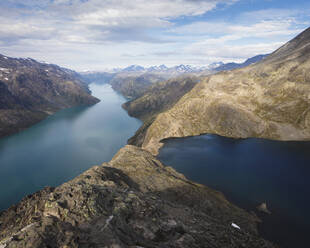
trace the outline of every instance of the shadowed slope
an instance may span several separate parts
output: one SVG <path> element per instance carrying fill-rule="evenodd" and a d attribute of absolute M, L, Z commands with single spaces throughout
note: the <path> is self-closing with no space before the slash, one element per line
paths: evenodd
<path fill-rule="evenodd" d="M 55 65 L 40 63 L 32 59 L 23 59 L 11 58 L 0 55 L 0 137 L 6 135 L 13 133 L 26 128 L 35 123 L 43 119 L 48 115 L 56 111 L 61 109 L 78 105 L 96 104 L 99 100 L 91 96 L 87 87 L 80 79 L 77 73 L 67 69 L 61 68 Z"/>

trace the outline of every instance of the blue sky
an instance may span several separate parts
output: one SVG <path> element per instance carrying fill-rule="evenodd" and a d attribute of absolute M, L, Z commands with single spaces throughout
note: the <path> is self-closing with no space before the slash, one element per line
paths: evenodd
<path fill-rule="evenodd" d="M 77 70 L 101 70 L 105 68 L 122 67 L 132 64 L 138 64 L 146 66 L 164 64 L 170 66 L 179 64 L 204 65 L 217 61 L 242 61 L 249 57 L 259 54 L 270 53 L 305 29 L 310 26 L 310 1 L 306 0 L 190 0 L 59 0 L 7 0 L 0 2 L 0 53 L 10 56 L 19 57 L 30 57 L 43 61 L 54 63 Z"/>

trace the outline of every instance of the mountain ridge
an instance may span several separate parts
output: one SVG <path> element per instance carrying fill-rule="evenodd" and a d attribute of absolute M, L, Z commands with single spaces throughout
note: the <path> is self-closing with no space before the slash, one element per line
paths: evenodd
<path fill-rule="evenodd" d="M 20 203 L 0 213 L 0 246 L 5 248 L 22 247 L 26 248 L 47 247 L 53 248 L 60 247 L 160 247 L 190 248 L 209 247 L 233 247 L 273 248 L 278 247 L 259 237 L 257 227 L 259 220 L 254 214 L 250 214 L 228 202 L 222 194 L 205 186 L 190 181 L 170 167 L 165 166 L 148 152 L 134 146 L 127 145 L 116 154 L 110 162 L 93 167 L 74 179 L 55 188 L 48 187 L 23 199 Z"/>
<path fill-rule="evenodd" d="M 310 102 L 309 98 L 310 92 L 310 28 L 259 62 L 240 69 L 218 73 L 204 78 L 190 92 L 186 94 L 170 109 L 157 115 L 155 119 L 144 132 L 140 137 L 145 137 L 141 147 L 156 154 L 162 145 L 160 141 L 166 138 L 192 136 L 208 133 L 213 133 L 228 137 L 239 138 L 254 137 L 281 140 L 310 140 Z"/>
<path fill-rule="evenodd" d="M 215 62 L 208 65 L 202 66 L 198 66 L 181 64 L 179 65 L 168 67 L 164 64 L 146 67 L 139 65 L 131 65 L 127 67 L 123 68 L 116 68 L 108 69 L 100 71 L 88 71 L 80 72 L 83 76 L 91 74 L 100 73 L 120 73 L 124 72 L 131 73 L 150 73 L 154 72 L 171 73 L 200 73 L 204 72 L 207 73 L 208 71 L 212 72 L 217 72 L 225 70 L 229 70 L 243 67 L 251 64 L 256 63 L 265 58 L 269 54 L 264 54 L 262 55 L 256 55 L 245 60 L 244 62 L 240 63 L 231 62 L 227 63 L 219 62 Z"/>
<path fill-rule="evenodd" d="M 41 63 L 29 58 L 25 59 L 21 58 L 11 58 L 0 54 L 0 137 L 14 133 L 24 129 L 36 123 L 51 114 L 61 109 L 84 104 L 87 105 L 97 103 L 99 100 L 92 96 L 87 86 L 81 79 L 79 74 L 71 70 L 67 69 L 51 64 Z"/>

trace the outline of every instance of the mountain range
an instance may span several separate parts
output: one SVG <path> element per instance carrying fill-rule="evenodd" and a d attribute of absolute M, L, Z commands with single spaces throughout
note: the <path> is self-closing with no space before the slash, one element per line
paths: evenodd
<path fill-rule="evenodd" d="M 248 59 L 243 63 L 231 63 L 225 64 L 222 62 L 216 62 L 204 67 L 185 65 L 182 64 L 174 67 L 168 67 L 164 64 L 157 66 L 145 67 L 137 65 L 132 65 L 122 69 L 121 68 L 117 68 L 103 72 L 85 72 L 81 73 L 81 76 L 86 82 L 91 83 L 93 82 L 103 84 L 107 83 L 112 85 L 112 88 L 130 99 L 134 99 L 143 95 L 153 84 L 165 81 L 173 78 L 187 76 L 204 76 L 231 69 L 241 68 L 259 61 L 263 59 L 267 55 L 259 55 L 252 58 Z"/>
<path fill-rule="evenodd" d="M 295 38 L 259 62 L 240 69 L 222 72 L 202 78 L 200 82 L 190 91 L 183 96 L 179 101 L 168 110 L 164 111 L 159 107 L 156 115 L 152 117 L 152 123 L 148 122 L 148 128 L 138 131 L 137 136 L 143 139 L 137 141 L 143 148 L 156 154 L 162 145 L 160 141 L 167 138 L 176 137 L 192 136 L 207 133 L 217 134 L 228 137 L 241 138 L 256 137 L 279 140 L 310 140 L 310 134 L 310 52 L 310 27 Z M 137 106 L 149 104 L 147 98 L 141 97 L 131 102 L 130 106 Z M 137 113 L 134 109 L 130 112 Z"/>
<path fill-rule="evenodd" d="M 240 68 L 258 62 L 268 55 L 257 55 L 250 58 L 245 61 L 246 62 L 241 63 L 229 62 L 231 63 L 215 62 L 205 66 L 199 66 L 187 65 L 181 64 L 176 66 L 168 67 L 164 64 L 157 66 L 144 67 L 140 65 L 131 65 L 127 67 L 123 68 L 118 68 L 108 69 L 100 71 L 89 71 L 81 72 L 81 74 L 85 76 L 94 74 L 103 73 L 120 73 L 124 72 L 139 73 L 168 73 L 172 74 L 191 73 L 200 73 L 205 72 L 205 73 L 209 72 L 209 73 Z"/>

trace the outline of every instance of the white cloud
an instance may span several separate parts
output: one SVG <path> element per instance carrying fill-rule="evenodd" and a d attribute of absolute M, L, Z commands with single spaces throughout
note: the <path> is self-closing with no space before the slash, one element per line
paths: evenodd
<path fill-rule="evenodd" d="M 185 45 L 183 49 L 183 54 L 190 54 L 196 58 L 198 64 L 200 60 L 205 63 L 211 62 L 215 60 L 227 62 L 232 61 L 241 61 L 258 54 L 265 54 L 270 53 L 302 31 L 304 30 L 300 27 L 294 17 L 280 18 L 281 14 L 275 15 L 274 19 L 269 16 L 268 20 L 265 20 L 265 14 L 261 13 L 261 19 L 257 18 L 256 14 L 254 23 L 249 21 L 245 24 L 241 21 L 237 23 L 222 22 L 196 22 L 178 27 L 169 29 L 170 34 L 174 35 L 178 35 L 179 39 L 183 37 L 192 37 L 192 41 Z M 249 14 L 242 14 L 241 20 L 245 16 Z M 271 13 L 271 11 L 266 11 L 263 13 Z M 282 11 L 282 14 L 289 12 Z"/>
<path fill-rule="evenodd" d="M 1 20 L 2 25 L 0 37 L 9 36 L 13 39 L 23 39 L 27 38 L 38 39 L 42 36 L 44 41 L 49 34 L 51 34 L 61 40 L 66 40 L 70 42 L 80 42 L 75 38 L 83 36 L 84 41 L 88 40 L 91 43 L 97 40 L 102 42 L 104 40 L 118 41 L 136 40 L 150 42 L 155 42 L 158 40 L 150 37 L 149 29 L 154 28 L 162 28 L 172 26 L 170 19 L 182 16 L 193 16 L 200 15 L 216 7 L 219 2 L 233 2 L 233 0 L 207 0 L 203 1 L 195 0 L 173 0 L 169 1 L 163 0 L 98 0 L 90 0 L 86 1 L 78 0 L 57 0 L 51 1 L 45 0 L 35 1 L 31 1 L 10 0 L 9 3 L 19 3 L 22 7 L 18 7 L 6 6 L 5 3 L 0 3 L 4 10 Z M 136 37 L 128 37 L 133 34 Z"/>
<path fill-rule="evenodd" d="M 1 15 L 0 20 L 0 52 L 12 56 L 32 57 L 80 70 L 87 69 L 98 69 L 102 67 L 125 66 L 132 63 L 147 65 L 165 63 L 169 65 L 183 63 L 204 64 L 219 60 L 240 60 L 261 53 L 270 52 L 302 30 L 297 24 L 301 24 L 296 17 L 301 12 L 288 10 L 266 10 L 258 12 L 243 13 L 232 23 L 223 20 L 210 22 L 203 21 L 202 14 L 216 9 L 217 4 L 233 4 L 235 0 L 109 0 L 8 0 L 0 2 Z M 175 18 L 185 20 L 190 19 L 192 23 L 175 22 Z"/>

